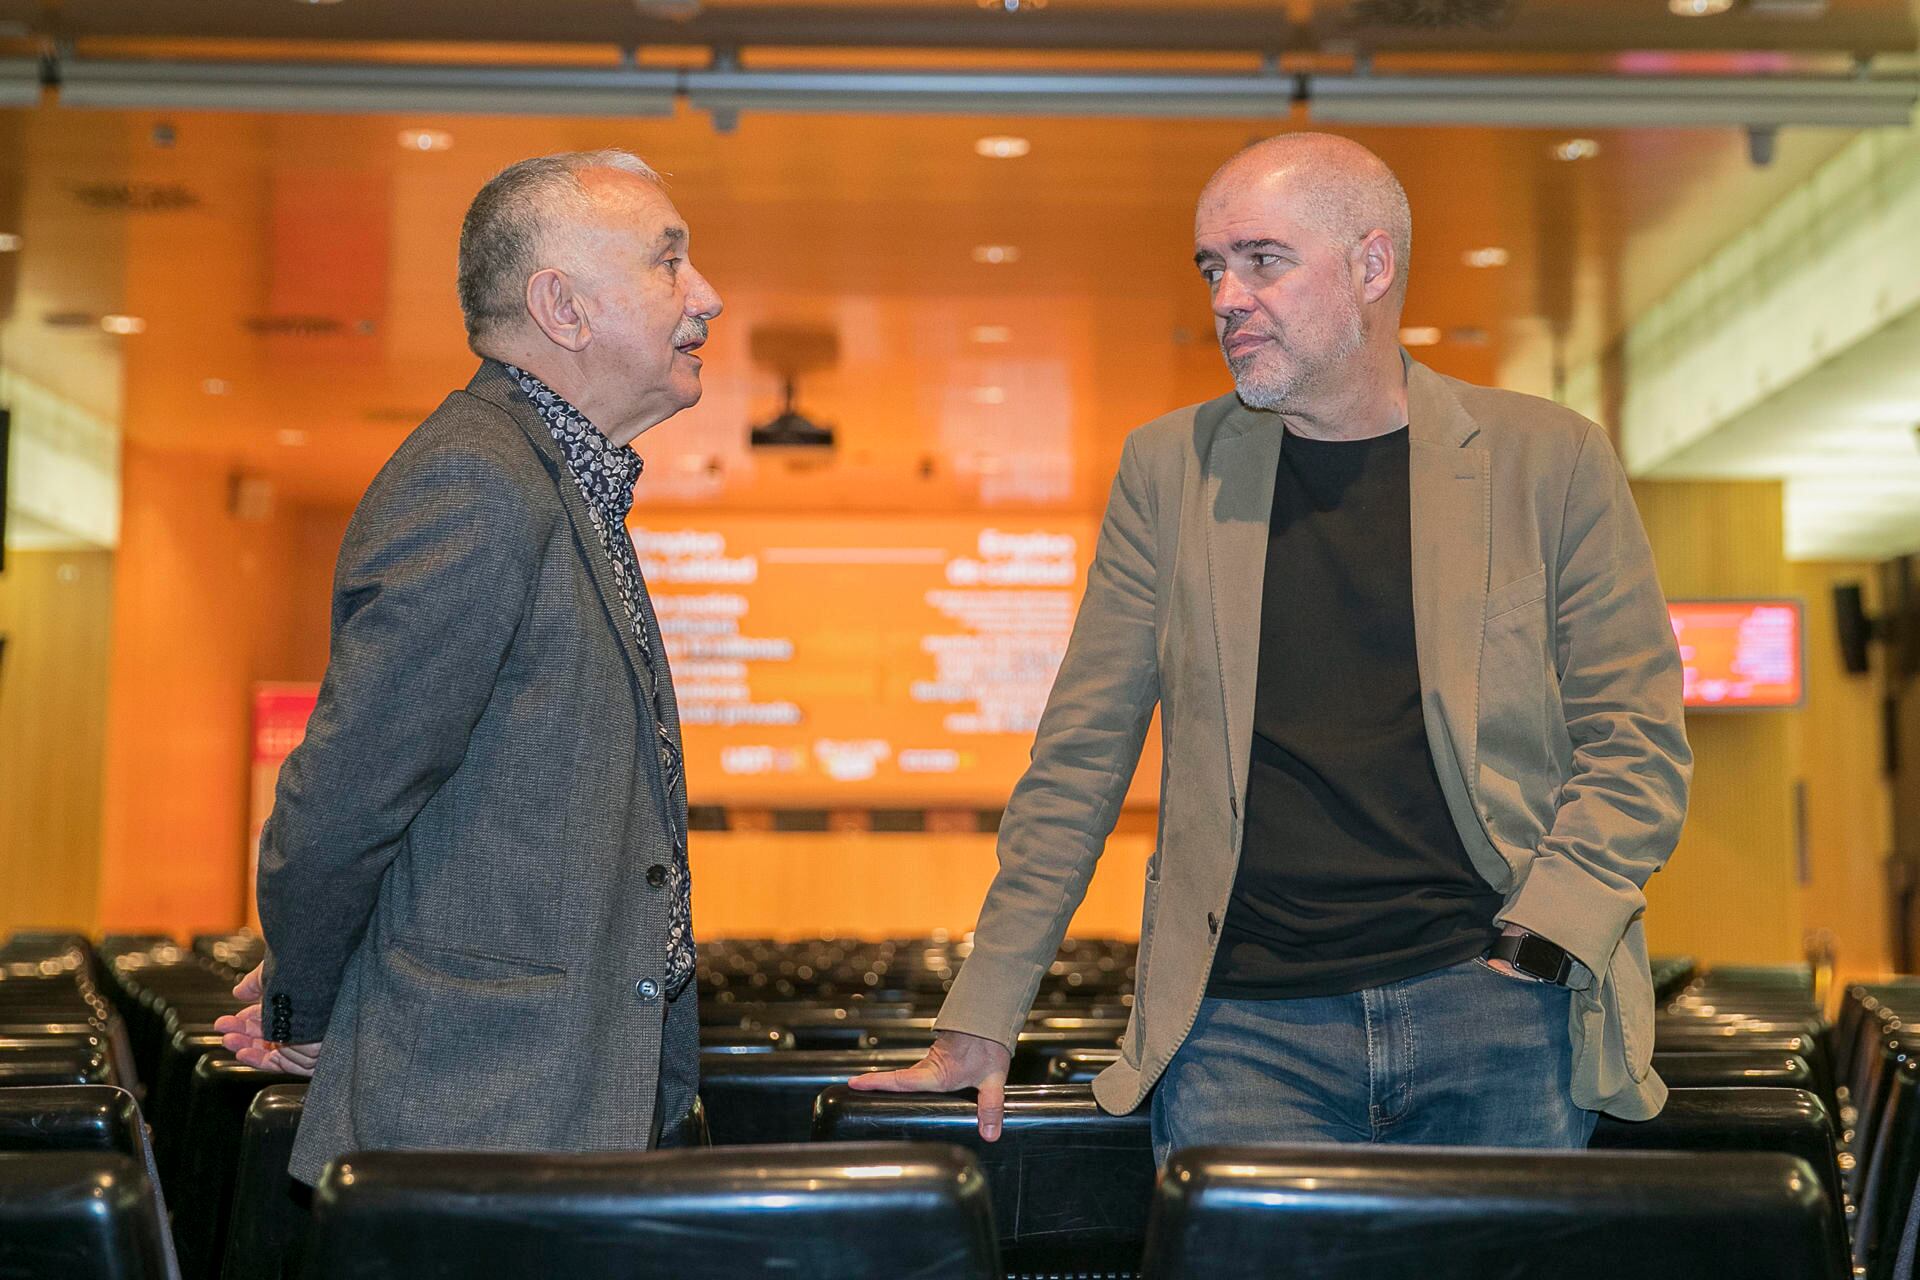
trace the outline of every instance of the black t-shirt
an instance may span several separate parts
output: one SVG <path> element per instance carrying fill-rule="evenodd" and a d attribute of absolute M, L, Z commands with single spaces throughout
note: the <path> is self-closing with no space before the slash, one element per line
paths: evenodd
<path fill-rule="evenodd" d="M 1221 998 L 1275 998 L 1341 994 L 1425 973 L 1481 954 L 1498 934 L 1493 920 L 1503 902 L 1472 866 L 1444 803 L 1424 726 L 1413 617 L 1408 431 L 1363 440 L 1326 442 L 1289 434 L 1281 451 L 1268 541 L 1246 818 L 1240 862 L 1207 992 Z"/>

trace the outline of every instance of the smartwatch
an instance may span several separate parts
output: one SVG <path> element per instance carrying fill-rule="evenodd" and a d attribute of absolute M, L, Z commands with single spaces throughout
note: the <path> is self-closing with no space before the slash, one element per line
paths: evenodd
<path fill-rule="evenodd" d="M 1532 978 L 1557 985 L 1564 985 L 1572 974 L 1573 958 L 1565 949 L 1534 934 L 1524 932 L 1516 935 L 1504 935 L 1498 938 L 1486 954 L 1486 958 L 1501 960 L 1509 964 L 1519 973 Z"/>

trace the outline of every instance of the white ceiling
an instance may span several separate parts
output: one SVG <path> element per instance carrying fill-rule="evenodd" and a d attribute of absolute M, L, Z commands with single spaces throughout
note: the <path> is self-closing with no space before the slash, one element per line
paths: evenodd
<path fill-rule="evenodd" d="M 1789 558 L 1805 560 L 1879 560 L 1920 551 L 1920 310 L 1915 308 L 1650 471 L 1657 478 L 1778 478 L 1786 482 L 1786 539 Z"/>

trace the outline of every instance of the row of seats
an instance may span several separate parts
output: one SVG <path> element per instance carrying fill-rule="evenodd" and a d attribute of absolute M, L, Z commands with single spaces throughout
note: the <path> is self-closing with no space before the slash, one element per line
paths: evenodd
<path fill-rule="evenodd" d="M 858 1071 L 914 1062 L 930 1038 L 939 969 L 924 953 L 953 958 L 966 944 L 728 943 L 702 947 L 703 1081 L 699 1107 L 670 1137 L 683 1150 L 642 1156 L 526 1157 L 386 1154 L 359 1158 L 322 1188 L 312 1211 L 284 1171 L 306 1086 L 253 1070 L 192 1039 L 216 992 L 259 954 L 246 936 L 172 944 L 106 945 L 67 968 L 108 971 L 106 1031 L 128 1003 L 165 1041 L 152 1049 L 169 1089 L 120 1080 L 141 1097 L 162 1157 L 152 1202 L 164 1223 L 163 1184 L 183 1275 L 240 1278 L 316 1274 L 392 1275 L 385 1256 L 463 1258 L 453 1274 L 603 1273 L 607 1240 L 643 1230 L 626 1217 L 653 1215 L 756 1274 L 762 1264 L 809 1274 L 923 1274 L 1181 1275 L 1275 1248 L 1273 1231 L 1325 1244 L 1282 1251 L 1308 1274 L 1388 1275 L 1409 1269 L 1383 1242 L 1379 1269 L 1342 1270 L 1336 1250 L 1385 1221 L 1427 1222 L 1427 1239 L 1453 1239 L 1459 1275 L 1498 1273 L 1476 1240 L 1499 1239 L 1517 1268 L 1556 1274 L 1715 1274 L 1680 1264 L 1706 1256 L 1741 1260 L 1741 1275 L 1846 1275 L 1851 1188 L 1833 1110 L 1858 1098 L 1840 1061 L 1838 1032 L 1818 1016 L 1799 972 L 1717 970 L 1697 977 L 1683 960 L 1661 966 L 1660 1058 L 1693 1060 L 1707 1087 L 1677 1087 L 1665 1114 L 1645 1125 L 1603 1121 L 1591 1152 L 1561 1157 L 1512 1154 L 1483 1167 L 1464 1154 L 1351 1152 L 1185 1152 L 1156 1187 L 1145 1114 L 1105 1116 L 1080 1078 L 1117 1054 L 1129 997 L 1125 946 L 1081 942 L 1064 951 L 1060 990 L 1083 993 L 1038 1007 L 1025 1032 L 1002 1141 L 979 1142 L 968 1097 L 858 1094 L 838 1086 Z M 1595 1188 L 1593 1240 L 1609 1242 L 1613 1260 L 1587 1273 L 1554 1251 L 1552 1226 Z M 927 1209 L 923 1240 L 947 1240 L 940 1264 L 897 1252 L 899 1232 L 856 1225 L 884 1203 L 895 1217 Z M 773 998 L 775 980 L 815 981 L 819 963 L 860 967 L 862 991 Z M 514 1271 L 526 1248 L 461 1215 L 472 1211 L 523 1226 L 545 1263 Z M 1647 1260 L 1623 1266 L 1618 1239 L 1632 1220 L 1645 1226 Z M 712 1256 L 660 1270 L 715 1275 Z M 1524 1169 L 1519 1192 L 1496 1177 L 1500 1167 Z M 51 1108 L 73 1103 L 42 1089 L 23 1089 Z M 735 1000 L 706 995 L 723 970 Z M 1418 1229 L 1392 1247 L 1421 1248 Z M 91 1089 L 131 1097 L 103 1080 Z"/>

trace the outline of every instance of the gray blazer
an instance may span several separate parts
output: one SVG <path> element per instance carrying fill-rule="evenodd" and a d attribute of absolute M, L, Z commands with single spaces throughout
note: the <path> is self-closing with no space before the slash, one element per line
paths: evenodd
<path fill-rule="evenodd" d="M 335 573 L 330 661 L 306 738 L 285 762 L 259 852 L 258 906 L 269 950 L 264 1007 L 268 1035 L 295 1044 L 325 1039 L 290 1168 L 311 1183 L 333 1156 L 360 1149 L 565 1150 L 644 1149 L 658 1121 L 684 1115 L 698 1081 L 695 997 L 665 1000 L 668 889 L 655 883 L 674 855 L 667 813 L 685 821 L 685 794 L 664 794 L 639 653 L 581 495 L 545 425 L 501 365 L 489 361 L 405 441 L 369 487 L 346 533 Z M 651 606 L 643 604 L 656 661 L 666 660 Z M 679 734 L 669 681 L 663 680 L 663 715 Z"/>

